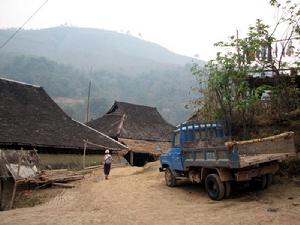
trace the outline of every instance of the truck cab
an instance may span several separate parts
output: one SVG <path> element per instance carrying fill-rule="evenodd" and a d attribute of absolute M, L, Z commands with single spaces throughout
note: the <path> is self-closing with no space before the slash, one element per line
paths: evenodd
<path fill-rule="evenodd" d="M 183 123 L 177 126 L 177 129 L 173 131 L 172 141 L 172 145 L 166 154 L 161 155 L 160 160 L 161 166 L 160 171 L 164 171 L 167 167 L 173 171 L 184 172 L 187 170 L 184 166 L 184 162 L 185 158 L 183 152 L 183 148 L 188 147 L 209 147 L 224 146 L 224 142 L 226 138 L 223 124 L 219 122 L 220 123 Z M 209 152 L 206 156 L 209 157 Z"/>

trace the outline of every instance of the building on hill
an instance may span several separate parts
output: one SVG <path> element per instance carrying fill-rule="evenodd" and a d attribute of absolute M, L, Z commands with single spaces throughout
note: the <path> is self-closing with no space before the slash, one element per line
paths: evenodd
<path fill-rule="evenodd" d="M 0 149 L 35 149 L 40 153 L 61 153 L 82 154 L 85 147 L 87 153 L 93 152 L 103 153 L 105 149 L 109 149 L 117 151 L 126 148 L 123 144 L 94 129 L 74 120 L 64 113 L 62 109 L 49 97 L 45 90 L 41 87 L 1 78 L 0 79 Z M 90 144 L 85 144 L 87 140 Z M 82 160 L 80 155 L 81 163 Z"/>
<path fill-rule="evenodd" d="M 129 148 L 126 150 L 122 150 L 123 155 L 130 163 L 132 165 L 142 166 L 147 162 L 156 160 L 160 154 L 167 151 L 170 146 L 172 135 L 172 131 L 176 128 L 164 120 L 156 108 L 147 106 L 115 101 L 115 102 L 109 111 L 103 116 L 97 119 L 88 122 L 87 125 L 113 138 L 126 145 Z"/>

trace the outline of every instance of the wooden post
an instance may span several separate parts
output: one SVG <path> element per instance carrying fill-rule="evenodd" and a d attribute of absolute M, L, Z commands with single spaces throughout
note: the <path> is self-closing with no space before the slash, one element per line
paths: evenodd
<path fill-rule="evenodd" d="M 19 177 L 20 168 L 21 164 L 21 160 L 23 155 L 22 152 L 23 154 L 23 148 L 21 148 L 21 153 L 20 151 L 21 155 L 21 157 L 19 153 L 18 155 L 18 167 L 17 176 Z"/>
<path fill-rule="evenodd" d="M 2 195 L 2 191 L 3 187 L 2 189 L 3 182 L 1 177 L 0 180 L 0 210 L 2 210 L 3 205 L 2 200 L 4 203 Z"/>
<path fill-rule="evenodd" d="M 16 191 L 17 185 L 16 179 L 15 181 L 14 179 L 14 183 L 12 196 L 11 201 L 9 207 L 9 209 L 12 209 L 15 198 Z"/>
<path fill-rule="evenodd" d="M 91 85 L 91 81 L 89 82 L 88 93 L 87 107 L 86 118 L 86 122 L 90 121 L 89 120 L 89 113 L 90 99 L 90 93 Z"/>
<path fill-rule="evenodd" d="M 133 151 L 130 151 L 130 163 L 132 167 L 133 165 Z"/>
<path fill-rule="evenodd" d="M 120 154 L 117 153 L 118 159 L 120 164 L 122 164 L 122 162 Z"/>
<path fill-rule="evenodd" d="M 83 169 L 85 169 L 85 159 L 86 153 L 87 143 L 85 140 L 84 144 L 84 148 L 83 161 Z"/>

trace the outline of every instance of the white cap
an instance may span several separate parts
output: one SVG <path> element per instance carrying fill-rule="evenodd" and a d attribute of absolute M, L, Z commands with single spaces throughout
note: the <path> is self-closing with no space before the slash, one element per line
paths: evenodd
<path fill-rule="evenodd" d="M 105 150 L 105 154 L 109 154 L 109 150 Z"/>

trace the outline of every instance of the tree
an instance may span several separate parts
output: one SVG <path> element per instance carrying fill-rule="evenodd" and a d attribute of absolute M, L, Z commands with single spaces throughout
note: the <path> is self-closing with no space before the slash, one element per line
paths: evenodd
<path fill-rule="evenodd" d="M 298 90 L 289 79 L 282 79 L 283 72 L 299 66 L 299 58 L 300 52 L 295 45 L 293 45 L 292 40 L 299 39 L 299 34 L 300 8 L 297 4 L 287 1 L 283 4 L 275 0 L 269 2 L 278 12 L 278 17 L 274 27 L 264 24 L 262 20 L 257 19 L 255 24 L 249 27 L 248 34 L 243 38 L 239 38 L 238 33 L 230 37 L 228 41 L 215 43 L 215 46 L 220 47 L 225 50 L 218 52 L 215 59 L 209 61 L 204 68 L 194 65 L 192 71 L 199 81 L 199 86 L 200 98 L 194 102 L 199 108 L 198 112 L 203 119 L 208 120 L 222 119 L 226 121 L 228 132 L 231 132 L 233 125 L 243 126 L 244 136 L 247 136 L 247 127 L 253 125 L 255 115 L 259 114 L 260 100 L 260 96 L 263 91 L 262 87 L 254 88 L 249 86 L 249 77 L 270 71 L 274 78 L 275 84 L 272 88 L 272 99 L 273 113 L 280 115 L 295 108 L 299 102 Z M 286 54 L 292 55 L 295 51 L 295 57 L 285 57 Z M 281 33 L 282 27 L 286 28 Z M 277 49 L 280 42 L 280 50 Z M 278 38 L 279 33 L 282 35 Z"/>
<path fill-rule="evenodd" d="M 242 63 L 242 58 L 239 50 L 223 54 L 218 53 L 216 59 L 209 61 L 202 70 L 198 66 L 194 66 L 192 71 L 194 75 L 196 75 L 200 84 L 199 90 L 201 95 L 200 99 L 197 100 L 196 104 L 200 104 L 201 113 L 200 113 L 203 118 L 210 120 L 220 119 L 226 121 L 228 133 L 231 133 L 232 125 L 236 123 L 236 119 L 241 120 L 246 133 L 246 125 L 253 122 L 253 112 L 255 104 L 257 100 L 257 96 L 252 94 L 246 79 L 249 71 L 249 65 Z M 238 40 L 233 37 L 231 39 L 230 45 Z"/>

